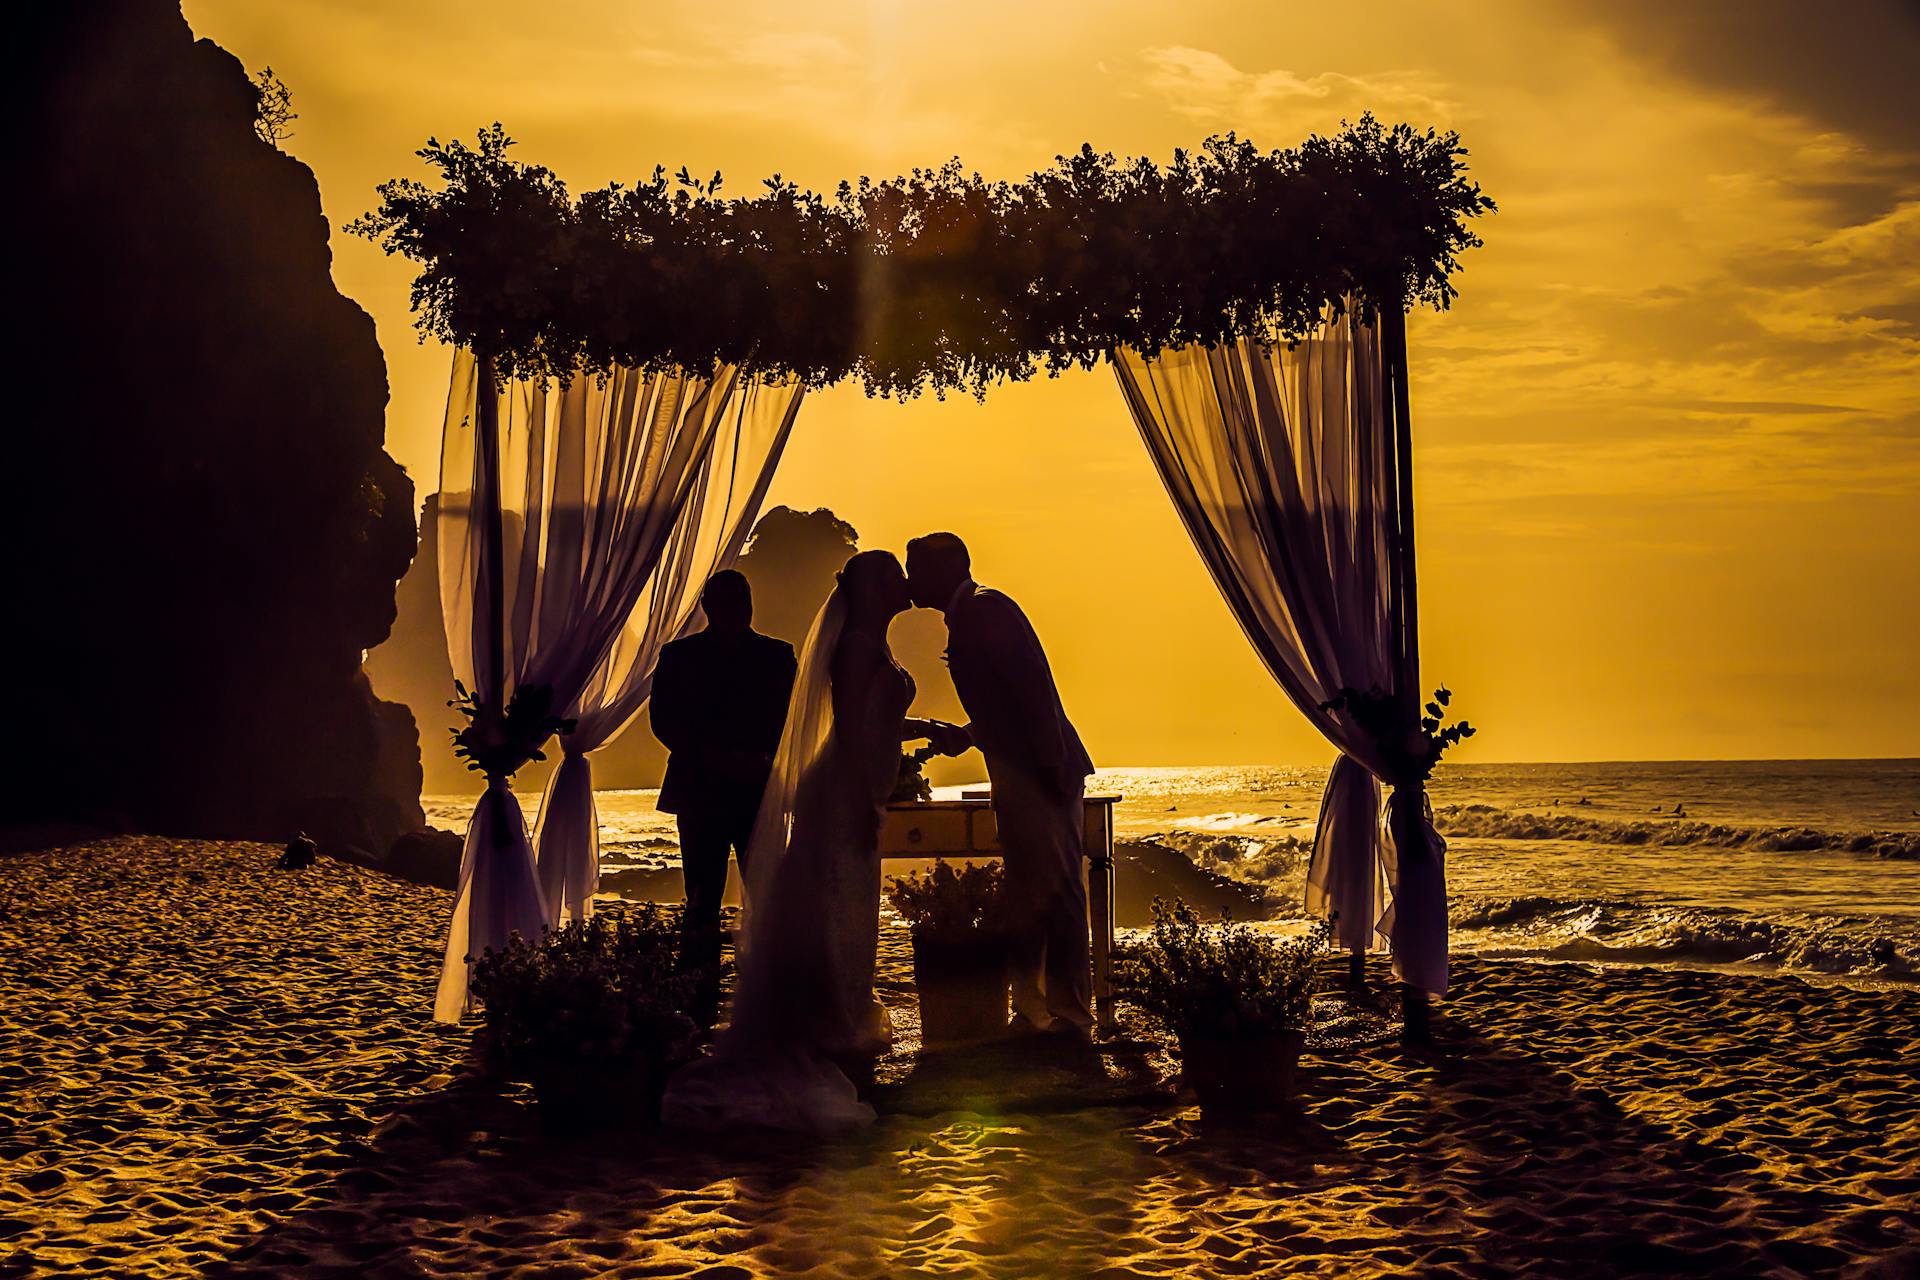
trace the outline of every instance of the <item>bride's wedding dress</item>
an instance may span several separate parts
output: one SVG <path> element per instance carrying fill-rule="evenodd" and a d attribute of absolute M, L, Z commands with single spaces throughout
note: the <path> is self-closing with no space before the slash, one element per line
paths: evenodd
<path fill-rule="evenodd" d="M 702 1129 L 756 1127 L 821 1133 L 870 1124 L 874 1116 L 836 1062 L 876 1057 L 891 1040 L 886 1014 L 873 995 L 880 884 L 878 837 L 882 811 L 897 775 L 901 728 L 915 691 L 910 676 L 893 661 L 884 636 L 846 629 L 846 603 L 838 589 L 816 619 L 801 659 L 785 732 L 749 848 L 746 875 L 746 921 L 730 1022 L 720 1033 L 710 1056 L 687 1065 L 669 1080 L 662 1117 L 671 1126 Z M 857 671 L 860 688 L 844 687 Z"/>

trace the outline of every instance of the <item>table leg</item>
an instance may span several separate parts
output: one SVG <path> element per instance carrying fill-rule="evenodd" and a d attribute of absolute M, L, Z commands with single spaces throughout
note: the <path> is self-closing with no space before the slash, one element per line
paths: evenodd
<path fill-rule="evenodd" d="M 1099 1030 L 1110 1033 L 1116 1024 L 1111 978 L 1112 953 L 1114 938 L 1113 891 L 1113 862 L 1109 837 L 1108 847 L 1087 859 L 1095 1011 Z"/>

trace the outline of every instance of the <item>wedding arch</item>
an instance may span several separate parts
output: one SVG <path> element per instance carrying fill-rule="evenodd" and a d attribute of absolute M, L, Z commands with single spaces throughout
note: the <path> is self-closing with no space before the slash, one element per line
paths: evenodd
<path fill-rule="evenodd" d="M 1289 150 L 1263 151 L 1229 133 L 1161 165 L 1082 150 L 1019 182 L 990 182 L 954 163 L 889 180 L 842 183 L 829 198 L 773 176 L 756 197 L 733 198 L 685 171 L 572 196 L 551 170 L 510 160 L 504 129 L 421 149 L 439 183 L 393 180 L 353 230 L 420 264 L 411 299 L 420 331 L 456 348 L 441 460 L 440 575 L 448 642 L 468 723 L 456 748 L 487 781 L 468 833 L 434 1016 L 455 1021 L 466 1006 L 467 954 L 590 912 L 599 859 L 588 755 L 624 731 L 645 702 L 658 649 L 694 623 L 700 584 L 739 555 L 808 390 L 855 378 L 874 396 L 984 394 L 993 384 L 1111 363 L 1137 430 L 1216 584 L 1279 686 L 1340 752 L 1322 799 L 1305 905 L 1335 919 L 1336 940 L 1354 950 L 1386 945 L 1409 992 L 1439 995 L 1446 987 L 1445 853 L 1423 791 L 1435 759 L 1465 731 L 1420 691 L 1405 312 L 1449 305 L 1459 254 L 1481 243 L 1469 223 L 1495 206 L 1467 176 L 1459 137 L 1368 118 Z M 509 780 L 558 733 L 562 754 L 531 838 Z"/>

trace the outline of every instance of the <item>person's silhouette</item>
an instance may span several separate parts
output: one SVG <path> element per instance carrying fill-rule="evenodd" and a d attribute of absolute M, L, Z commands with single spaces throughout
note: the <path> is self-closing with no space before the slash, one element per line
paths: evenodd
<path fill-rule="evenodd" d="M 978 746 L 987 766 L 1011 912 L 1009 964 L 1016 1031 L 1053 1029 L 1088 1039 L 1093 1025 L 1087 891 L 1083 879 L 1084 786 L 1094 767 L 1066 713 L 1040 640 L 1021 608 L 1003 593 L 976 585 L 966 544 L 952 533 L 934 533 L 909 541 L 906 567 L 912 604 L 943 611 L 948 627 L 948 663 L 957 695 L 972 721 L 967 727 L 931 726 L 929 735 L 936 748 L 951 755 Z"/>
<path fill-rule="evenodd" d="M 783 728 L 797 666 L 792 645 L 752 630 L 753 604 L 748 580 L 735 570 L 714 574 L 700 597 L 708 623 L 701 631 L 664 646 L 656 668 L 651 699 L 652 731 L 670 753 L 657 808 L 677 816 L 686 895 L 685 926 L 690 936 L 708 939 L 717 959 L 719 913 L 731 850 L 744 869 L 753 825 Z"/>

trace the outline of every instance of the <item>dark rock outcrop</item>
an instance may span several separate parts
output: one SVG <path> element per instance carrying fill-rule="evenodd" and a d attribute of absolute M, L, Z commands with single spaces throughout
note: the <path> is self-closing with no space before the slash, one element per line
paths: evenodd
<path fill-rule="evenodd" d="M 1206 916 L 1217 916 L 1224 908 L 1238 921 L 1264 919 L 1272 912 L 1262 888 L 1197 866 L 1184 853 L 1152 841 L 1124 841 L 1116 843 L 1114 909 L 1117 927 L 1139 928 L 1151 925 L 1154 898 L 1181 899 Z"/>
<path fill-rule="evenodd" d="M 378 870 L 417 883 L 452 890 L 457 886 L 464 841 L 457 834 L 433 828 L 425 828 L 402 837 L 393 844 L 384 857 L 368 864 Z"/>
<path fill-rule="evenodd" d="M 10 489 L 0 519 L 9 565 L 9 621 L 0 630 L 0 660 L 13 684 L 4 768 L 12 820 L 58 818 L 107 822 L 161 833 L 285 840 L 303 827 L 319 841 L 379 849 L 420 824 L 418 747 L 406 708 L 377 701 L 361 671 L 362 652 L 383 641 L 394 618 L 394 584 L 414 554 L 413 486 L 383 449 L 387 379 L 371 318 L 333 286 L 327 225 L 312 172 L 255 135 L 256 93 L 239 61 L 191 33 L 176 4 L 161 0 L 96 0 L 23 12 L 27 156 L 7 197 L 14 229 L 17 396 Z"/>

